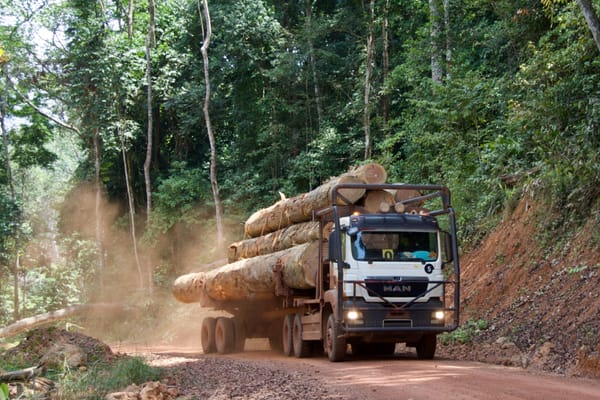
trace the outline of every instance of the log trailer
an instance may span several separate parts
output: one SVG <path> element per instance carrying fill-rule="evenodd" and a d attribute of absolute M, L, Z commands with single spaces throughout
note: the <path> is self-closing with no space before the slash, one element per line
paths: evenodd
<path fill-rule="evenodd" d="M 437 334 L 454 330 L 458 326 L 459 316 L 460 274 L 455 216 L 448 188 L 438 185 L 374 184 L 339 184 L 332 189 L 330 206 L 313 212 L 313 219 L 318 220 L 323 228 L 327 224 L 332 227 L 329 234 L 321 233 L 314 288 L 296 289 L 285 286 L 283 276 L 287 272 L 277 263 L 272 266 L 275 291 L 272 296 L 241 301 L 213 301 L 212 308 L 228 312 L 232 317 L 204 318 L 201 330 L 201 342 L 205 353 L 226 353 L 243 350 L 245 338 L 268 337 L 271 346 L 289 356 L 302 357 L 325 353 L 330 361 L 343 361 L 349 354 L 384 355 L 394 354 L 396 342 L 415 348 L 418 359 L 431 359 L 435 356 Z M 344 190 L 358 188 L 369 190 L 404 191 L 417 194 L 375 213 L 367 212 L 358 205 L 340 205 Z"/>

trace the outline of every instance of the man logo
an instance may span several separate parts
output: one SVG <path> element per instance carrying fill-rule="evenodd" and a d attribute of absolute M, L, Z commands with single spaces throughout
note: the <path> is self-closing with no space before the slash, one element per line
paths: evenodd
<path fill-rule="evenodd" d="M 392 249 L 383 249 L 382 252 L 382 257 L 385 259 L 391 260 L 394 259 L 394 250 Z"/>

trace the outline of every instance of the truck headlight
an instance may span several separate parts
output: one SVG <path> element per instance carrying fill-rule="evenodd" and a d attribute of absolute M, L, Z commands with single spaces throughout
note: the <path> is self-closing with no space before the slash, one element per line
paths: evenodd
<path fill-rule="evenodd" d="M 438 324 L 444 322 L 445 315 L 444 311 L 440 310 L 436 311 L 435 310 L 432 314 L 432 323 L 436 323 Z"/>
<path fill-rule="evenodd" d="M 348 324 L 359 324 L 363 323 L 362 318 L 363 320 L 362 312 L 358 310 L 348 310 L 346 314 L 346 319 Z"/>

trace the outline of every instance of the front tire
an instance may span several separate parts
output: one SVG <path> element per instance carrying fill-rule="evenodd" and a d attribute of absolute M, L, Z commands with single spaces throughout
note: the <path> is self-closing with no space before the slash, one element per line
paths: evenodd
<path fill-rule="evenodd" d="M 327 319 L 325 337 L 325 351 L 327 354 L 329 360 L 333 362 L 338 362 L 344 360 L 346 355 L 346 339 L 342 335 L 340 325 L 336 323 L 334 315 L 330 314 Z"/>
<path fill-rule="evenodd" d="M 215 335 L 216 319 L 212 317 L 205 317 L 202 323 L 201 330 L 201 343 L 204 354 L 208 354 L 213 353 L 217 351 L 215 339 Z"/>
<path fill-rule="evenodd" d="M 419 359 L 430 360 L 434 358 L 436 349 L 437 342 L 435 334 L 425 334 L 419 341 L 416 345 L 417 358 Z"/>

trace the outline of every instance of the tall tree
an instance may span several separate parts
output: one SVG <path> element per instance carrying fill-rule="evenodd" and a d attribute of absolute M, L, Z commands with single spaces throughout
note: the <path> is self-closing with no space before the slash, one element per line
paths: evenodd
<path fill-rule="evenodd" d="M 385 0 L 382 23 L 382 40 L 383 44 L 382 57 L 382 78 L 384 89 L 388 80 L 390 66 L 389 47 L 389 16 L 390 0 Z M 383 132 L 387 135 L 388 131 L 389 109 L 389 96 L 385 91 L 382 95 L 382 126 Z"/>
<path fill-rule="evenodd" d="M 374 46 L 374 35 L 375 13 L 375 0 L 370 0 L 369 4 L 367 17 L 368 21 L 368 28 L 366 44 L 365 74 L 364 83 L 363 119 L 364 139 L 364 147 L 365 145 L 364 160 L 371 159 L 372 151 L 371 122 L 370 117 L 371 108 L 370 95 L 372 83 L 373 62 Z"/>
<path fill-rule="evenodd" d="M 431 66 L 431 73 L 432 81 L 436 84 L 441 84 L 443 73 L 440 40 L 442 33 L 442 28 L 440 8 L 440 0 L 429 0 L 430 22 Z"/>
<path fill-rule="evenodd" d="M 203 58 L 205 90 L 205 96 L 203 108 L 204 118 L 210 145 L 210 180 L 215 206 L 215 217 L 217 228 L 217 248 L 222 249 L 224 242 L 224 227 L 222 206 L 217 178 L 217 159 L 215 139 L 210 118 L 210 99 L 211 95 L 209 62 L 208 53 L 212 32 L 212 28 L 208 2 L 208 0 L 203 0 L 202 5 L 198 3 L 199 18 L 201 23 L 203 38 L 201 49 L 202 58 Z"/>
<path fill-rule="evenodd" d="M 589 0 L 576 0 L 584 16 L 594 39 L 596 46 L 600 52 L 600 21 L 598 17 L 591 1 Z"/>
<path fill-rule="evenodd" d="M 313 88 L 317 113 L 317 131 L 320 131 L 323 121 L 323 113 L 321 103 L 321 98 L 319 86 L 319 82 L 317 76 L 316 57 L 314 48 L 313 39 L 312 6 L 312 0 L 304 0 L 306 19 L 305 23 L 306 27 L 306 33 L 309 61 L 313 84 Z"/>

